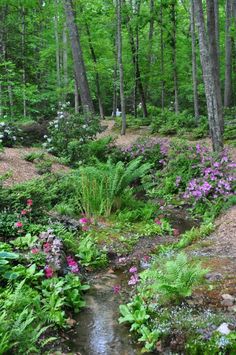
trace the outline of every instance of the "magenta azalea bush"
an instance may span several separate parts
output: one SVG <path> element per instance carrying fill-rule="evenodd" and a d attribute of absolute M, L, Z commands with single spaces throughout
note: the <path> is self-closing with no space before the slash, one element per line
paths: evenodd
<path fill-rule="evenodd" d="M 227 151 L 222 152 L 220 156 L 216 156 L 210 152 L 206 147 L 202 147 L 198 144 L 196 147 L 196 153 L 198 154 L 200 162 L 197 167 L 200 172 L 199 176 L 190 180 L 185 191 L 184 196 L 186 198 L 191 198 L 196 201 L 207 199 L 215 199 L 219 197 L 226 197 L 232 195 L 235 191 L 235 186 L 236 176 L 235 172 L 236 164 L 230 159 Z"/>

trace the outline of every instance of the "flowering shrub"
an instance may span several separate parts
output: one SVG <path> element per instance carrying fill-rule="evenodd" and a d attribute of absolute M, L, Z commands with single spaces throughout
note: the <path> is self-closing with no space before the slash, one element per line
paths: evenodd
<path fill-rule="evenodd" d="M 22 142 L 23 139 L 21 130 L 15 125 L 12 123 L 10 123 L 0 122 L 0 145 L 8 147 L 12 147 L 14 145 L 19 142 Z"/>
<path fill-rule="evenodd" d="M 50 152 L 61 157 L 68 158 L 69 162 L 72 163 L 76 162 L 78 160 L 83 160 L 82 151 L 82 147 L 100 131 L 100 128 L 98 119 L 94 118 L 91 120 L 81 115 L 77 114 L 69 114 L 66 110 L 66 105 L 62 105 L 57 113 L 57 117 L 50 124 L 48 137 L 46 134 L 44 137 L 47 141 L 42 145 Z"/>
<path fill-rule="evenodd" d="M 196 147 L 196 152 L 200 159 L 197 168 L 199 168 L 200 173 L 198 177 L 190 180 L 187 186 L 187 188 L 184 194 L 184 198 L 193 198 L 194 202 L 201 200 L 208 199 L 212 200 L 222 196 L 225 197 L 233 194 L 235 186 L 236 177 L 235 173 L 236 163 L 232 162 L 229 157 L 226 150 L 221 155 L 217 157 L 212 154 L 204 147 L 202 147 L 198 144 Z"/>
<path fill-rule="evenodd" d="M 169 145 L 168 140 L 164 139 L 155 138 L 155 139 L 146 140 L 142 140 L 132 145 L 121 148 L 121 160 L 128 162 L 138 157 L 142 157 L 142 161 L 145 162 L 153 163 L 155 167 L 162 167 L 165 163 L 165 159 L 168 153 Z"/>

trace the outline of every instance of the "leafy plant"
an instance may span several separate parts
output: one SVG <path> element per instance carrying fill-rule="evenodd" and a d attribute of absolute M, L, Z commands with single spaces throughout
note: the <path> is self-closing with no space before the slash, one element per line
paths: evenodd
<path fill-rule="evenodd" d="M 115 165 L 113 165 L 110 159 L 106 164 L 98 163 L 94 167 L 90 166 L 80 168 L 80 187 L 79 191 L 80 195 L 80 201 L 81 207 L 87 216 L 98 216 L 102 215 L 109 216 L 112 210 L 124 191 L 132 182 L 141 177 L 150 169 L 150 164 L 141 164 L 141 159 L 137 158 L 125 166 L 123 162 L 119 162 Z"/>
<path fill-rule="evenodd" d="M 89 235 L 82 239 L 81 238 L 79 245 L 76 256 L 80 258 L 80 263 L 85 266 L 102 266 L 106 265 L 107 261 L 107 258 L 105 253 L 99 250 L 94 240 L 93 240 Z"/>

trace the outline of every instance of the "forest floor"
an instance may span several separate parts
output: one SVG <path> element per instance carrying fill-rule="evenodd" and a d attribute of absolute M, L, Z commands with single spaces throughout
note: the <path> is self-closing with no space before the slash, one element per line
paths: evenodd
<path fill-rule="evenodd" d="M 42 149 L 32 148 L 5 148 L 3 153 L 1 153 L 0 160 L 0 175 L 9 174 L 10 175 L 4 183 L 4 186 L 10 186 L 14 184 L 20 183 L 37 178 L 41 175 L 37 173 L 35 164 L 32 163 L 25 160 L 24 157 L 27 154 L 36 151 L 42 151 Z M 55 157 L 48 155 L 48 159 L 52 161 L 52 172 L 63 171 L 68 171 L 69 168 L 60 164 L 55 161 Z"/>

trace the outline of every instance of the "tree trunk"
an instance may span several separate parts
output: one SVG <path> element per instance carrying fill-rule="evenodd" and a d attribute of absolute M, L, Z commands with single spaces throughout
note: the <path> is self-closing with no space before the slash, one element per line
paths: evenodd
<path fill-rule="evenodd" d="M 178 82 L 177 67 L 176 48 L 176 1 L 174 0 L 173 1 L 171 4 L 171 12 L 172 32 L 172 37 L 171 41 L 172 53 L 173 73 L 174 88 L 174 92 L 175 102 L 174 101 L 175 113 L 177 114 L 179 113 L 179 109 L 178 90 Z"/>
<path fill-rule="evenodd" d="M 67 25 L 69 32 L 71 43 L 74 66 L 76 77 L 80 92 L 81 102 L 84 114 L 93 114 L 94 112 L 93 104 L 89 88 L 86 71 L 84 63 L 83 54 L 80 42 L 79 32 L 75 20 L 75 16 L 72 4 L 72 0 L 64 0 L 64 4 L 66 17 Z"/>
<path fill-rule="evenodd" d="M 151 68 L 153 60 L 152 59 L 153 55 L 152 53 L 153 43 L 154 25 L 154 11 L 155 7 L 154 4 L 154 0 L 150 0 L 149 8 L 150 18 L 149 28 L 148 39 L 148 47 L 149 45 L 148 51 L 147 70 L 146 78 L 145 91 L 145 96 L 148 97 L 149 97 L 149 83 L 151 75 Z"/>
<path fill-rule="evenodd" d="M 101 95 L 100 84 L 100 79 L 99 74 L 97 70 L 97 59 L 93 45 L 90 31 L 88 24 L 86 22 L 86 33 L 87 31 L 89 45 L 91 56 L 93 60 L 95 67 L 95 80 L 97 96 L 99 107 L 99 111 L 101 119 L 104 119 L 104 113 L 102 101 Z"/>
<path fill-rule="evenodd" d="M 79 112 L 79 89 L 77 83 L 76 77 L 75 75 L 74 84 L 74 99 L 75 107 L 74 105 L 75 110 L 75 114 L 78 114 Z"/>
<path fill-rule="evenodd" d="M 219 31 L 217 21 L 219 11 L 218 4 L 218 0 L 213 1 L 211 0 L 207 0 L 206 4 L 207 12 L 207 26 L 208 30 L 209 50 L 210 60 L 213 66 L 212 70 L 212 74 L 215 82 L 215 86 L 217 94 L 217 99 L 218 111 L 222 113 L 219 114 L 220 125 L 221 131 L 223 135 L 224 127 L 222 109 L 222 98 L 221 94 L 220 73 L 220 69 L 219 46 L 218 40 L 219 35 Z"/>
<path fill-rule="evenodd" d="M 122 118 L 122 122 L 121 135 L 125 135 L 126 131 L 126 117 L 125 106 L 124 85 L 123 62 L 122 61 L 122 39 L 121 18 L 121 10 L 122 6 L 121 4 L 121 0 L 116 0 L 117 23 L 117 44 L 118 64 L 119 69 L 120 85 L 120 98 L 121 104 Z"/>
<path fill-rule="evenodd" d="M 232 8 L 232 1 L 230 0 L 226 0 L 226 16 L 225 37 L 225 76 L 224 97 L 224 106 L 226 107 L 230 107 L 231 105 L 232 93 L 232 40 L 230 30 L 231 30 Z"/>
<path fill-rule="evenodd" d="M 22 59 L 22 71 L 23 93 L 23 116 L 25 117 L 27 116 L 27 112 L 26 95 L 26 78 L 25 59 L 25 10 L 23 6 L 22 9 L 22 30 L 21 41 Z"/>
<path fill-rule="evenodd" d="M 58 0 L 55 0 L 55 8 L 54 25 L 54 31 L 56 47 L 56 66 L 57 84 L 57 88 L 60 88 L 61 84 L 60 69 L 60 48 L 59 41 L 58 24 Z"/>
<path fill-rule="evenodd" d="M 221 151 L 223 147 L 223 136 L 221 127 L 222 117 L 222 108 L 220 107 L 220 103 L 218 99 L 218 93 L 217 82 L 214 75 L 215 66 L 215 62 L 212 56 L 213 52 L 212 51 L 213 47 L 215 50 L 215 55 L 217 58 L 217 47 L 211 44 L 214 43 L 215 33 L 214 14 L 212 19 L 211 26 L 208 25 L 208 37 L 206 32 L 205 25 L 202 2 L 202 0 L 194 0 L 194 5 L 196 17 L 196 22 L 199 36 L 200 56 L 203 74 L 204 83 L 205 87 L 205 91 L 207 104 L 208 118 L 213 148 L 214 151 Z M 208 17 L 212 14 L 212 7 L 208 2 Z M 209 37 L 209 43 L 207 42 Z M 214 12 L 214 6 L 213 11 Z M 209 23 L 209 17 L 208 20 Z"/>
<path fill-rule="evenodd" d="M 196 122 L 198 122 L 199 118 L 199 110 L 198 91 L 197 72 L 196 50 L 196 42 L 195 27 L 194 8 L 194 4 L 193 0 L 191 0 L 191 6 L 190 4 L 191 14 L 191 29 L 192 49 L 192 72 L 193 88 L 194 108 L 194 113 Z"/>
<path fill-rule="evenodd" d="M 66 23 L 64 23 L 63 32 L 63 66 L 64 84 L 64 88 L 67 88 L 68 84 L 68 62 L 67 45 L 67 38 Z"/>
<path fill-rule="evenodd" d="M 115 62 L 114 67 L 113 84 L 113 93 L 112 110 L 112 118 L 114 118 L 116 114 L 117 105 L 118 101 L 118 88 L 117 84 L 118 78 L 117 72 L 118 70 L 118 64 L 117 59 L 118 61 L 117 48 L 117 27 L 116 25 L 114 40 L 114 54 Z"/>
<path fill-rule="evenodd" d="M 219 71 L 220 65 L 220 37 L 219 20 L 219 0 L 211 0 L 214 4 L 214 15 L 212 12 L 212 16 L 214 16 L 215 21 L 215 35 L 217 51 L 218 69 Z"/>
<path fill-rule="evenodd" d="M 160 8 L 160 42 L 161 48 L 161 104 L 162 110 L 164 110 L 165 104 L 165 88 L 164 71 L 164 48 L 163 31 L 163 8 L 162 3 L 161 1 Z"/>

